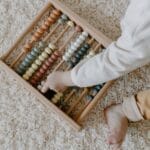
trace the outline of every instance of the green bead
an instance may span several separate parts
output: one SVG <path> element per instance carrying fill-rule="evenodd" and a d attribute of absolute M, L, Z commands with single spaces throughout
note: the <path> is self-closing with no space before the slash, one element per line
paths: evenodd
<path fill-rule="evenodd" d="M 31 55 L 35 57 L 39 56 L 37 55 L 39 54 L 33 51 L 31 51 Z"/>
<path fill-rule="evenodd" d="M 27 56 L 28 59 L 33 60 L 35 57 L 33 55 L 29 54 Z"/>
<path fill-rule="evenodd" d="M 84 53 L 88 50 L 84 47 L 83 47 L 79 50 L 82 51 Z"/>
<path fill-rule="evenodd" d="M 90 47 L 90 45 L 86 43 L 85 42 L 84 47 L 87 49 L 91 48 Z"/>

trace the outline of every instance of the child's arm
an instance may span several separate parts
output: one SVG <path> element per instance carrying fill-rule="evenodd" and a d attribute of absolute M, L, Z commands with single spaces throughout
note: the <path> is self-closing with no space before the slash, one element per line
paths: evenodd
<path fill-rule="evenodd" d="M 122 33 L 121 37 L 115 42 L 112 43 L 105 51 L 86 61 L 81 62 L 74 68 L 70 72 L 66 72 L 62 73 L 58 72 L 54 73 L 55 75 L 51 74 L 49 77 L 49 83 L 47 80 L 47 87 L 55 89 L 59 89 L 59 86 L 55 86 L 61 83 L 62 87 L 75 85 L 81 87 L 85 87 L 94 85 L 106 82 L 110 80 L 115 79 L 121 76 L 125 73 L 127 73 L 150 62 L 150 16 L 149 12 L 150 2 L 149 0 L 143 0 L 142 3 L 138 0 L 132 0 L 130 5 L 127 10 L 125 17 L 121 23 Z M 51 76 L 58 76 L 60 77 L 52 80 L 51 79 Z M 51 86 L 52 82 L 54 83 L 52 88 Z"/>

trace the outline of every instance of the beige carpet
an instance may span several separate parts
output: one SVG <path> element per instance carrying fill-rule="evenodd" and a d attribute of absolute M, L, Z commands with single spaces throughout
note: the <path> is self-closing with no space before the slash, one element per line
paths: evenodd
<path fill-rule="evenodd" d="M 147 88 L 149 81 L 148 77 L 150 74 L 150 67 L 148 65 L 125 77 L 118 79 L 116 83 L 102 102 L 98 104 L 96 108 L 92 112 L 84 123 L 84 129 L 80 132 L 75 132 L 62 121 L 60 123 L 58 116 L 51 112 L 51 110 L 42 105 L 35 96 L 23 87 L 9 74 L 0 68 L 0 150 L 108 150 L 109 148 L 105 141 L 108 130 L 104 120 L 103 109 L 109 103 L 107 102 L 113 99 L 118 99 L 117 103 L 122 100 L 122 97 L 133 94 L 140 90 Z M 105 34 L 114 40 L 119 36 L 120 32 L 119 25 L 119 21 L 127 6 L 128 0 L 63 0 L 69 7 Z M 0 56 L 9 48 L 15 39 L 32 19 L 35 14 L 36 14 L 46 1 L 47 0 L 0 0 Z M 125 150 L 148 150 L 150 146 L 146 133 L 144 129 L 150 125 L 150 122 L 141 122 L 143 123 L 130 124 L 126 138 L 123 146 Z"/>

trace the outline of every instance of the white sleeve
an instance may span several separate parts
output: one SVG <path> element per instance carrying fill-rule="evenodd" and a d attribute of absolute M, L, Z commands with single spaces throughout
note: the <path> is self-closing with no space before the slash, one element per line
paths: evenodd
<path fill-rule="evenodd" d="M 109 81 L 110 80 L 115 79 L 121 76 L 125 73 L 129 72 L 150 62 L 150 15 L 148 14 L 149 10 L 149 6 L 148 8 L 146 3 L 141 10 L 138 9 L 138 13 L 137 14 L 137 9 L 133 6 L 131 5 L 127 11 L 126 15 L 121 23 L 122 33 L 121 37 L 115 42 L 114 42 L 103 52 L 98 54 L 92 58 L 91 59 L 82 61 L 76 66 L 71 70 L 71 77 L 74 84 L 80 87 L 84 87 L 91 86 Z M 145 0 L 141 3 L 146 2 L 150 5 L 150 1 Z M 143 8 L 144 10 L 144 17 L 143 15 Z M 132 15 L 129 14 L 132 13 Z"/>

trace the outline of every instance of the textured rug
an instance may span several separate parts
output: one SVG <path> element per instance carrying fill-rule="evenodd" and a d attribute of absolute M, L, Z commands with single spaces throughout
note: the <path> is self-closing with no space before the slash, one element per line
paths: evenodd
<path fill-rule="evenodd" d="M 107 95 L 95 108 L 91 113 L 83 124 L 85 128 L 79 132 L 74 131 L 62 121 L 60 123 L 59 117 L 46 107 L 40 103 L 38 99 L 31 93 L 23 87 L 9 74 L 0 67 L 0 150 L 73 150 L 108 150 L 109 148 L 105 141 L 108 131 L 104 119 L 103 110 L 107 105 L 109 101 L 114 100 L 118 102 L 122 101 L 123 96 L 128 96 L 148 87 L 150 70 L 149 64 L 136 71 L 118 79 L 111 89 L 109 91 Z M 114 40 L 120 35 L 120 29 L 119 22 L 127 7 L 128 1 L 129 0 L 62 0 L 65 4 L 90 23 L 109 37 Z M 28 24 L 47 0 L 23 0 L 25 1 L 17 0 L 0 0 L 0 56 L 10 47 L 17 37 Z M 148 150 L 150 146 L 147 135 L 146 129 L 150 124 L 149 120 L 139 123 L 130 123 L 126 138 L 123 144 L 123 148 L 126 150 Z"/>

